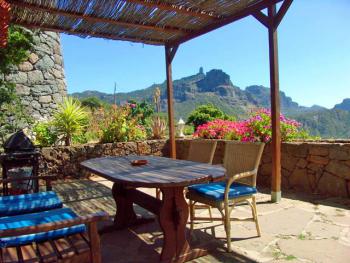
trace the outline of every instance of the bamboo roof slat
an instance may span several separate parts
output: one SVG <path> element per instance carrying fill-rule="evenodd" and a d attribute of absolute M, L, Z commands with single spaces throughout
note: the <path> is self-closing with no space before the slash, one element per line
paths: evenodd
<path fill-rule="evenodd" d="M 11 23 L 29 27 L 68 33 L 84 37 L 95 37 L 144 43 L 154 45 L 177 45 L 237 20 L 250 15 L 282 0 L 166 0 L 162 1 L 158 0 L 57 0 L 53 1 L 45 0 L 6 0 L 11 6 Z"/>

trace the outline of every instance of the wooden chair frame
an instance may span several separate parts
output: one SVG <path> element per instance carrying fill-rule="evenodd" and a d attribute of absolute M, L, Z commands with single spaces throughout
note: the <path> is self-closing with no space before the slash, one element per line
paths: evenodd
<path fill-rule="evenodd" d="M 189 201 L 190 217 L 190 228 L 192 233 L 194 226 L 194 220 L 205 221 L 209 220 L 216 221 L 222 221 L 224 224 L 226 234 L 227 244 L 227 251 L 230 252 L 232 251 L 231 244 L 231 221 L 251 221 L 255 222 L 257 233 L 260 238 L 261 234 L 260 228 L 258 220 L 255 194 L 251 195 L 243 196 L 236 198 L 229 198 L 229 193 L 231 185 L 235 182 L 241 179 L 246 178 L 251 178 L 251 182 L 250 186 L 256 187 L 256 181 L 258 169 L 260 161 L 263 151 L 264 147 L 264 143 L 260 143 L 259 142 L 260 146 L 257 153 L 257 157 L 254 165 L 254 169 L 250 171 L 247 171 L 235 174 L 232 175 L 228 174 L 226 184 L 224 196 L 224 201 L 217 201 L 206 198 L 198 194 L 192 193 L 188 193 L 187 197 L 191 200 Z M 209 217 L 211 218 L 203 217 L 195 217 L 195 205 L 197 202 L 206 204 L 218 209 L 222 217 L 221 218 Z M 238 204 L 243 202 L 247 202 L 251 208 L 252 214 L 252 218 L 246 218 L 242 219 L 238 218 L 231 218 L 231 214 L 234 207 Z M 225 166 L 229 152 L 227 150 L 227 146 L 225 153 L 224 162 L 224 166 Z M 233 144 L 238 142 L 227 142 L 228 144 L 232 143 Z"/>
<path fill-rule="evenodd" d="M 85 241 L 88 249 L 86 249 L 82 252 L 75 248 L 74 251 L 74 255 L 70 255 L 70 257 L 63 258 L 61 253 L 52 240 L 48 241 L 50 247 L 52 245 L 57 261 L 62 262 L 77 262 L 81 263 L 86 262 L 97 263 L 101 263 L 100 240 L 97 228 L 97 222 L 108 219 L 109 218 L 108 214 L 104 212 L 94 214 L 75 218 L 76 219 L 65 220 L 43 224 L 35 226 L 4 230 L 0 230 L 0 237 L 12 237 L 33 234 L 55 230 L 82 224 L 86 224 L 88 228 L 88 238 L 81 234 L 81 239 Z M 33 251 L 34 258 L 24 259 L 22 253 L 21 246 L 14 248 L 1 248 L 0 262 L 7 262 L 5 258 L 8 254 L 14 253 L 13 251 L 17 251 L 17 258 L 20 259 L 19 262 L 46 262 L 44 258 L 37 251 Z M 12 251 L 6 251 L 8 249 L 12 249 Z M 67 243 L 71 243 L 71 241 L 67 241 Z M 26 250 L 28 250 L 28 246 L 26 246 Z"/>

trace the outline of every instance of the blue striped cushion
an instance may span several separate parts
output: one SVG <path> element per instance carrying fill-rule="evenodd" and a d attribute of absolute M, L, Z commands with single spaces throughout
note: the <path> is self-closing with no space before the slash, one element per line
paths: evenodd
<path fill-rule="evenodd" d="M 36 225 L 76 218 L 78 216 L 69 208 L 61 208 L 37 213 L 13 216 L 0 218 L 0 230 L 20 228 L 23 227 L 36 226 Z M 0 237 L 0 247 L 8 247 L 28 244 L 32 242 L 40 242 L 63 237 L 69 235 L 85 232 L 86 228 L 84 224 L 74 226 L 41 233 L 26 235 L 15 237 Z"/>
<path fill-rule="evenodd" d="M 188 190 L 196 193 L 205 197 L 218 201 L 222 201 L 224 200 L 224 196 L 226 184 L 226 182 L 220 182 L 218 183 L 201 184 L 193 185 L 188 187 Z M 230 187 L 229 196 L 230 199 L 253 194 L 257 193 L 257 191 L 255 187 L 251 187 L 246 185 L 237 183 L 233 183 Z"/>
<path fill-rule="evenodd" d="M 37 212 L 54 209 L 60 208 L 64 207 L 62 202 L 55 192 L 51 191 L 47 192 L 42 192 L 30 194 L 26 194 L 11 196 L 6 196 L 0 197 L 0 217 L 17 215 Z"/>

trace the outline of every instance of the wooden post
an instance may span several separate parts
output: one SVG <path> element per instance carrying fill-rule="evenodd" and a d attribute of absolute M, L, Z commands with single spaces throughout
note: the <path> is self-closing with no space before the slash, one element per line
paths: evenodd
<path fill-rule="evenodd" d="M 272 170 L 271 193 L 271 199 L 274 203 L 280 201 L 281 197 L 281 145 L 280 122 L 280 108 L 279 85 L 278 56 L 277 28 L 275 24 L 276 7 L 275 3 L 268 8 L 268 20 L 269 24 L 268 28 L 269 50 L 270 74 L 271 100 L 271 107 L 272 129 Z"/>
<path fill-rule="evenodd" d="M 167 88 L 168 111 L 169 130 L 170 150 L 170 157 L 174 159 L 176 159 L 176 151 L 175 130 L 174 115 L 174 111 L 173 104 L 174 106 L 173 97 L 173 91 L 172 72 L 172 68 L 171 64 L 174 57 L 176 53 L 178 46 L 171 47 L 166 45 L 165 48 L 166 66 Z"/>
<path fill-rule="evenodd" d="M 6 47 L 8 39 L 8 31 L 10 20 L 10 4 L 6 2 L 8 1 L 2 0 L 0 0 L 0 48 L 2 48 Z"/>

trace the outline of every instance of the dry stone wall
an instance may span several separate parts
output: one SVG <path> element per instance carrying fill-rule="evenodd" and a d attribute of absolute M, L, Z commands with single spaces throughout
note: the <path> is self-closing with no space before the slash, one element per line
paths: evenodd
<path fill-rule="evenodd" d="M 33 51 L 30 55 L 28 60 L 23 63 L 16 68 L 13 73 L 5 77 L 6 79 L 15 83 L 17 93 L 21 98 L 23 104 L 27 109 L 29 114 L 36 119 L 47 119 L 51 117 L 52 112 L 67 94 L 63 63 L 63 59 L 61 51 L 60 37 L 58 33 L 50 32 L 39 32 L 34 34 L 35 45 Z"/>
<path fill-rule="evenodd" d="M 350 143 L 282 143 L 282 190 L 291 189 L 301 192 L 314 193 L 331 196 L 338 196 L 350 198 Z M 152 140 L 141 142 L 114 143 L 106 144 L 92 144 L 69 147 L 62 146 L 60 147 L 42 148 L 40 164 L 41 170 L 41 174 L 47 174 L 56 175 L 61 178 L 69 176 L 72 177 L 81 177 L 86 175 L 79 165 L 83 160 L 104 156 L 120 156 L 133 154 L 140 155 L 146 155 L 169 156 L 169 143 L 165 140 Z M 270 187 L 271 178 L 271 147 L 266 144 L 262 158 L 258 178 L 258 186 Z M 190 140 L 182 140 L 177 140 L 177 157 L 180 159 L 186 159 L 188 154 Z M 225 141 L 219 140 L 217 146 L 214 158 L 214 164 L 219 164 L 223 162 L 225 147 Z"/>
<path fill-rule="evenodd" d="M 144 155 L 167 156 L 169 155 L 168 144 L 166 140 L 148 140 L 150 141 L 138 142 L 125 142 L 101 144 L 89 144 L 78 146 L 71 146 L 47 147 L 41 149 L 40 166 L 40 175 L 54 175 L 60 178 L 71 177 L 77 178 L 84 177 L 88 175 L 80 166 L 81 162 L 88 159 L 106 156 Z"/>
<path fill-rule="evenodd" d="M 332 143 L 312 142 L 297 142 L 295 143 L 283 143 L 281 148 L 282 152 L 281 166 L 282 170 L 282 190 L 291 189 L 304 192 L 333 196 L 350 197 L 350 142 L 346 142 L 340 143 L 336 142 Z M 272 162 L 271 155 L 271 149 L 270 145 L 266 145 L 262 158 L 258 178 L 258 186 L 265 186 L 270 187 Z M 177 140 L 177 157 L 186 160 L 190 143 L 190 140 Z M 219 164 L 223 162 L 225 142 L 219 140 L 217 146 L 214 158 L 214 164 Z"/>

